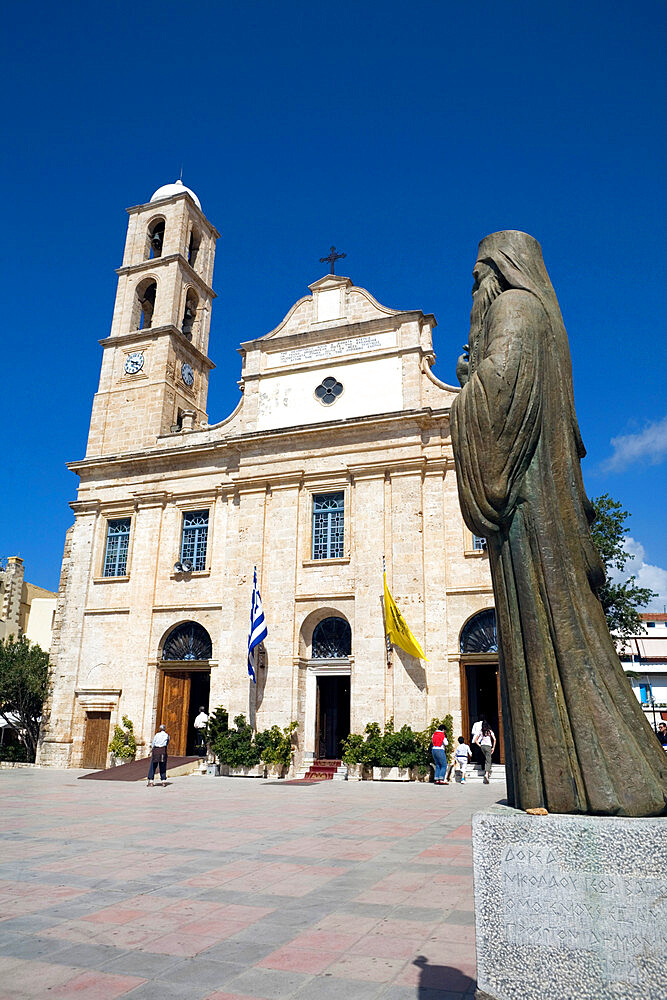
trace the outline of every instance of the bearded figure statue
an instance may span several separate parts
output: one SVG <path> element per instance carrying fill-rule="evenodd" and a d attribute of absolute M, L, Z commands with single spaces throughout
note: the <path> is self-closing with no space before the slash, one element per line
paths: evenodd
<path fill-rule="evenodd" d="M 667 758 L 651 730 L 621 666 L 597 594 L 605 573 L 588 528 L 595 515 L 583 487 L 580 462 L 585 453 L 575 413 L 569 345 L 558 303 L 536 239 L 517 230 L 492 234 L 481 241 L 475 269 L 469 344 L 456 369 L 463 388 L 451 408 L 451 430 L 462 513 L 472 533 L 486 538 L 496 601 L 509 802 L 517 808 L 604 815 L 649 816 L 664 813 L 667 803 Z"/>

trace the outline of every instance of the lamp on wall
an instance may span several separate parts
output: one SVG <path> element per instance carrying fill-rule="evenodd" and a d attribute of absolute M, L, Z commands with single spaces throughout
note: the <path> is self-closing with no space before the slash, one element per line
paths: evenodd
<path fill-rule="evenodd" d="M 184 560 L 182 564 L 182 571 L 186 573 L 191 573 L 193 569 L 193 565 L 189 560 Z"/>
<path fill-rule="evenodd" d="M 183 571 L 183 566 L 180 562 L 176 562 L 174 565 L 174 573 L 179 573 Z"/>

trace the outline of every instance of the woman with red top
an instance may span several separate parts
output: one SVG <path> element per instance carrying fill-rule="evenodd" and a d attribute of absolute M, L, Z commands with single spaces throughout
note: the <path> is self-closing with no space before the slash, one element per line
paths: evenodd
<path fill-rule="evenodd" d="M 445 775 L 447 767 L 447 758 L 445 748 L 449 742 L 445 735 L 444 726 L 440 726 L 435 731 L 432 738 L 432 755 L 435 765 L 435 770 L 434 783 L 439 784 L 445 784 Z"/>

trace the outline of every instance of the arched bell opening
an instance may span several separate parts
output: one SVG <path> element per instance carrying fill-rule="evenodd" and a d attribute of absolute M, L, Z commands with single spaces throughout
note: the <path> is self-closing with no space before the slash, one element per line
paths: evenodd
<path fill-rule="evenodd" d="M 497 629 L 495 608 L 487 608 L 475 614 L 465 622 L 459 637 L 463 734 L 466 740 L 470 742 L 472 725 L 484 717 L 496 736 L 496 746 L 493 756 L 494 763 L 504 763 L 503 725 L 501 707 Z M 479 747 L 473 747 L 474 760 L 482 764 L 483 756 Z"/>
<path fill-rule="evenodd" d="M 157 289 L 157 282 L 152 278 L 146 278 L 137 285 L 132 315 L 132 330 L 145 330 L 150 329 L 152 325 L 155 308 Z"/>
<path fill-rule="evenodd" d="M 198 269 L 197 265 L 200 252 L 202 236 L 199 230 L 194 227 L 190 231 L 187 248 L 187 258 L 189 263 L 193 268 Z"/>
<path fill-rule="evenodd" d="M 169 753 L 176 756 L 195 756 L 197 734 L 194 728 L 194 720 L 202 707 L 207 713 L 209 708 L 212 645 L 210 635 L 202 625 L 193 621 L 185 621 L 171 628 L 162 639 L 160 658 L 158 707 L 156 726 L 163 724 L 170 736 Z"/>
<path fill-rule="evenodd" d="M 148 259 L 160 258 L 163 252 L 165 232 L 165 219 L 159 218 L 150 223 L 147 230 L 147 240 L 145 258 Z"/>
<path fill-rule="evenodd" d="M 194 290 L 190 288 L 187 293 L 181 329 L 185 337 L 192 342 L 199 304 L 199 300 Z"/>

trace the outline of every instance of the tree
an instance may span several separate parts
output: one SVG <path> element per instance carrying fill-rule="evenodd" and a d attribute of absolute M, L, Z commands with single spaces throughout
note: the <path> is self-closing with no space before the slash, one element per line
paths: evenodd
<path fill-rule="evenodd" d="M 36 752 L 43 704 L 48 695 L 50 686 L 49 655 L 35 643 L 31 643 L 25 636 L 11 636 L 0 641 L 0 715 L 6 719 L 7 713 L 11 713 L 17 717 L 22 730 L 20 736 L 34 759 Z"/>
<path fill-rule="evenodd" d="M 608 494 L 604 494 L 592 499 L 596 517 L 591 529 L 594 542 L 604 565 L 607 580 L 597 593 L 605 613 L 610 631 L 623 638 L 639 634 L 643 629 L 638 609 L 648 604 L 651 599 L 657 595 L 650 588 L 637 587 L 635 575 L 630 576 L 623 582 L 613 582 L 612 577 L 613 570 L 622 573 L 631 556 L 624 547 L 624 539 L 629 530 L 625 523 L 630 514 Z"/>

